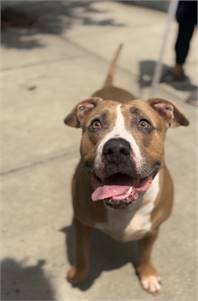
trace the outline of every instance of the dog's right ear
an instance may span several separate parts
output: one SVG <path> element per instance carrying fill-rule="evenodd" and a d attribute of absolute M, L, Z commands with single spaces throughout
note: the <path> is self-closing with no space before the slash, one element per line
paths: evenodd
<path fill-rule="evenodd" d="M 91 97 L 77 104 L 75 108 L 65 117 L 64 122 L 65 124 L 69 126 L 78 128 L 82 127 L 85 118 L 102 100 L 103 102 L 103 99 L 98 97 Z"/>

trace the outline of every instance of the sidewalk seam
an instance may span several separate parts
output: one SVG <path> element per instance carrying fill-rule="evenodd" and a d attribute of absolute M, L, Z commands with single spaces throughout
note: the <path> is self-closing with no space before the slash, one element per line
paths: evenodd
<path fill-rule="evenodd" d="M 38 166 L 43 165 L 49 162 L 58 160 L 64 158 L 65 156 L 70 157 L 70 155 L 74 155 L 73 154 L 73 152 L 70 154 L 66 151 L 61 154 L 52 156 L 42 160 L 42 159 L 31 163 L 26 165 L 20 166 L 6 171 L 0 172 L 0 176 L 2 177 L 8 175 L 22 171 Z"/>

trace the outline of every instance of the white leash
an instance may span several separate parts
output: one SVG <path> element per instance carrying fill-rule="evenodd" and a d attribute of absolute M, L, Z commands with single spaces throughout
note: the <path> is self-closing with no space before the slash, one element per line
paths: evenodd
<path fill-rule="evenodd" d="M 163 59 L 166 48 L 167 43 L 170 29 L 171 24 L 175 17 L 175 15 L 177 8 L 179 0 L 171 0 L 169 6 L 166 24 L 164 32 L 160 50 L 158 61 L 157 61 L 153 77 L 152 81 L 151 90 L 151 97 L 155 96 L 157 94 L 158 90 L 158 88 L 162 72 L 162 67 Z"/>

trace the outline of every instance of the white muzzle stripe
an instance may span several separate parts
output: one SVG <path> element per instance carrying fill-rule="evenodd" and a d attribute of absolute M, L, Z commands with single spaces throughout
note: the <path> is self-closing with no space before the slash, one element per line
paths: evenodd
<path fill-rule="evenodd" d="M 116 110 L 116 121 L 114 126 L 112 130 L 103 138 L 98 146 L 97 153 L 95 161 L 95 168 L 100 167 L 100 166 L 102 162 L 102 155 L 104 144 L 109 140 L 113 138 L 122 138 L 129 142 L 130 145 L 132 150 L 133 156 L 133 158 L 135 162 L 137 170 L 140 171 L 141 167 L 143 163 L 143 159 L 139 147 L 131 133 L 128 131 L 125 125 L 124 117 L 121 110 L 121 104 L 118 104 Z"/>

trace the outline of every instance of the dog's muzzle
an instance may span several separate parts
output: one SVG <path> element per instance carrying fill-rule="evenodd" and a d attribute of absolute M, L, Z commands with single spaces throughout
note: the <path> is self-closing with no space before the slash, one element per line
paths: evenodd
<path fill-rule="evenodd" d="M 100 174 L 96 168 L 92 175 L 92 185 L 93 191 L 91 197 L 93 201 L 104 201 L 105 205 L 114 209 L 121 209 L 125 208 L 135 201 L 139 199 L 141 195 L 147 191 L 160 167 L 160 162 L 158 161 L 150 163 L 145 161 L 140 172 L 136 168 L 133 151 L 129 142 L 122 138 L 111 138 L 103 145 L 101 165 L 102 167 Z"/>

